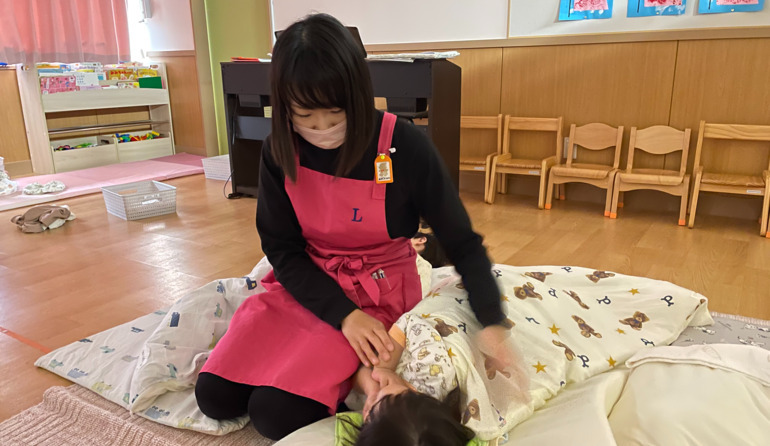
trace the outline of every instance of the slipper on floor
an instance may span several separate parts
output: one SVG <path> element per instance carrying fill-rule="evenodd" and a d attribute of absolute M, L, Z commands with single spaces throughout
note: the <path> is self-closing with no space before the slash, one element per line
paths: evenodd
<path fill-rule="evenodd" d="M 49 182 L 44 185 L 39 184 L 41 183 L 34 182 L 24 187 L 23 193 L 27 195 L 38 195 L 63 191 L 66 188 L 65 184 L 58 180 L 54 180 Z"/>
<path fill-rule="evenodd" d="M 10 221 L 16 224 L 23 233 L 37 233 L 45 231 L 47 229 L 54 229 L 63 225 L 66 221 L 70 221 L 76 218 L 67 205 L 58 206 L 56 205 L 39 205 L 31 208 L 22 215 L 14 216 Z"/>

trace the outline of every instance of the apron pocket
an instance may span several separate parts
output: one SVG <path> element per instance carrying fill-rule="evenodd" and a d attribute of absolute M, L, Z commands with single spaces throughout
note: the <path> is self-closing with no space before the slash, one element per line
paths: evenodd
<path fill-rule="evenodd" d="M 402 306 L 404 301 L 403 292 L 403 274 L 399 273 L 394 273 L 383 278 L 376 280 L 380 293 L 380 306 L 391 307 L 398 307 Z"/>

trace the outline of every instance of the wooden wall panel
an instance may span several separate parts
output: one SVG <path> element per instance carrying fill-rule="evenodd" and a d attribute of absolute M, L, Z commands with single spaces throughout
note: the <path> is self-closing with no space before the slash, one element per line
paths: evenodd
<path fill-rule="evenodd" d="M 581 125 L 592 122 L 603 122 L 613 126 L 625 125 L 624 145 L 627 145 L 631 126 L 643 127 L 668 123 L 677 47 L 677 42 L 641 42 L 635 43 L 508 48 L 503 49 L 503 71 L 501 97 L 501 109 L 503 113 L 519 116 L 554 117 L 563 116 L 565 124 L 564 135 L 568 136 L 570 123 Z M 533 156 L 550 156 L 553 151 L 551 139 L 538 135 L 518 135 L 518 143 L 530 146 Z M 608 151 L 594 154 L 591 159 L 610 161 L 613 155 Z"/>
<path fill-rule="evenodd" d="M 502 71 L 502 48 L 488 48 L 484 49 L 459 49 L 460 55 L 451 61 L 462 68 L 462 91 L 461 114 L 468 116 L 481 116 L 488 115 L 495 116 L 500 113 L 500 94 Z M 493 131 L 472 129 L 461 130 L 460 150 L 461 158 L 474 157 L 483 157 L 496 150 L 497 138 Z"/>
<path fill-rule="evenodd" d="M 716 123 L 756 124 L 770 125 L 770 38 L 756 39 L 709 40 L 680 42 L 670 120 L 672 126 L 693 128 L 690 165 L 692 165 L 698 134 L 699 120 Z M 721 171 L 733 173 L 756 174 L 767 168 L 770 152 L 770 143 L 739 143 L 723 141 L 707 141 L 704 145 L 704 163 L 708 166 L 718 166 Z"/>
<path fill-rule="evenodd" d="M 154 55 L 152 60 L 165 63 L 171 107 L 176 152 L 185 152 L 203 156 L 207 156 L 203 118 L 201 106 L 196 57 L 194 53 L 180 52 L 178 56 L 171 52 L 159 52 Z"/>
<path fill-rule="evenodd" d="M 466 115 L 495 115 L 499 113 L 500 107 L 500 91 L 502 79 L 502 48 L 487 48 L 483 49 L 459 49 L 460 55 L 450 60 L 462 68 L 462 95 L 461 114 Z"/>
<path fill-rule="evenodd" d="M 16 71 L 12 69 L 0 69 L 0 97 L 3 101 L 0 105 L 0 156 L 4 157 L 5 164 L 30 160 L 25 124 L 24 123 L 19 92 Z"/>

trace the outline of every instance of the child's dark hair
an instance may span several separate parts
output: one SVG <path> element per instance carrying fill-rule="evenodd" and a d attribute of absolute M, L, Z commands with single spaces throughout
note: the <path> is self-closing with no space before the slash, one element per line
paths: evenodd
<path fill-rule="evenodd" d="M 314 14 L 294 23 L 281 33 L 274 46 L 271 67 L 271 92 L 272 118 L 271 149 L 273 158 L 291 180 L 296 181 L 296 150 L 291 128 L 291 103 L 307 109 L 340 108 L 346 112 L 347 129 L 345 141 L 340 148 L 337 158 L 336 176 L 345 175 L 357 165 L 372 139 L 375 128 L 375 112 L 372 86 L 365 54 L 347 29 L 335 18 L 326 14 Z"/>
<path fill-rule="evenodd" d="M 465 446 L 475 435 L 471 430 L 460 423 L 459 403 L 460 396 L 459 389 L 455 388 L 443 402 L 425 394 L 410 391 L 385 397 L 376 404 L 360 431 L 355 446 Z"/>
<path fill-rule="evenodd" d="M 426 239 L 424 249 L 420 254 L 424 259 L 430 263 L 433 268 L 438 268 L 451 264 L 445 252 L 441 246 L 437 238 L 431 233 L 418 232 L 412 237 L 415 238 L 425 237 Z"/>

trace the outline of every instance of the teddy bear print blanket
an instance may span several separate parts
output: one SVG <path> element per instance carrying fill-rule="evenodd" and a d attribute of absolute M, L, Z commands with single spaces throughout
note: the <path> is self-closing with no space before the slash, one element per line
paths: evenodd
<path fill-rule="evenodd" d="M 579 382 L 620 365 L 637 352 L 648 347 L 671 344 L 689 324 L 704 325 L 712 323 L 704 297 L 692 291 L 662 281 L 576 267 L 519 267 L 496 265 L 493 271 L 502 293 L 501 298 L 507 318 L 505 324 L 511 331 L 511 339 L 522 353 L 525 368 L 529 376 L 531 401 L 524 403 L 511 396 L 516 394 L 515 377 L 494 359 L 473 348 L 472 337 L 482 328 L 474 317 L 461 281 L 452 268 L 435 269 L 433 290 L 410 312 L 430 321 L 441 336 L 457 370 L 457 378 L 464 397 L 463 422 L 485 440 L 498 438 L 526 419 L 567 384 Z"/>

